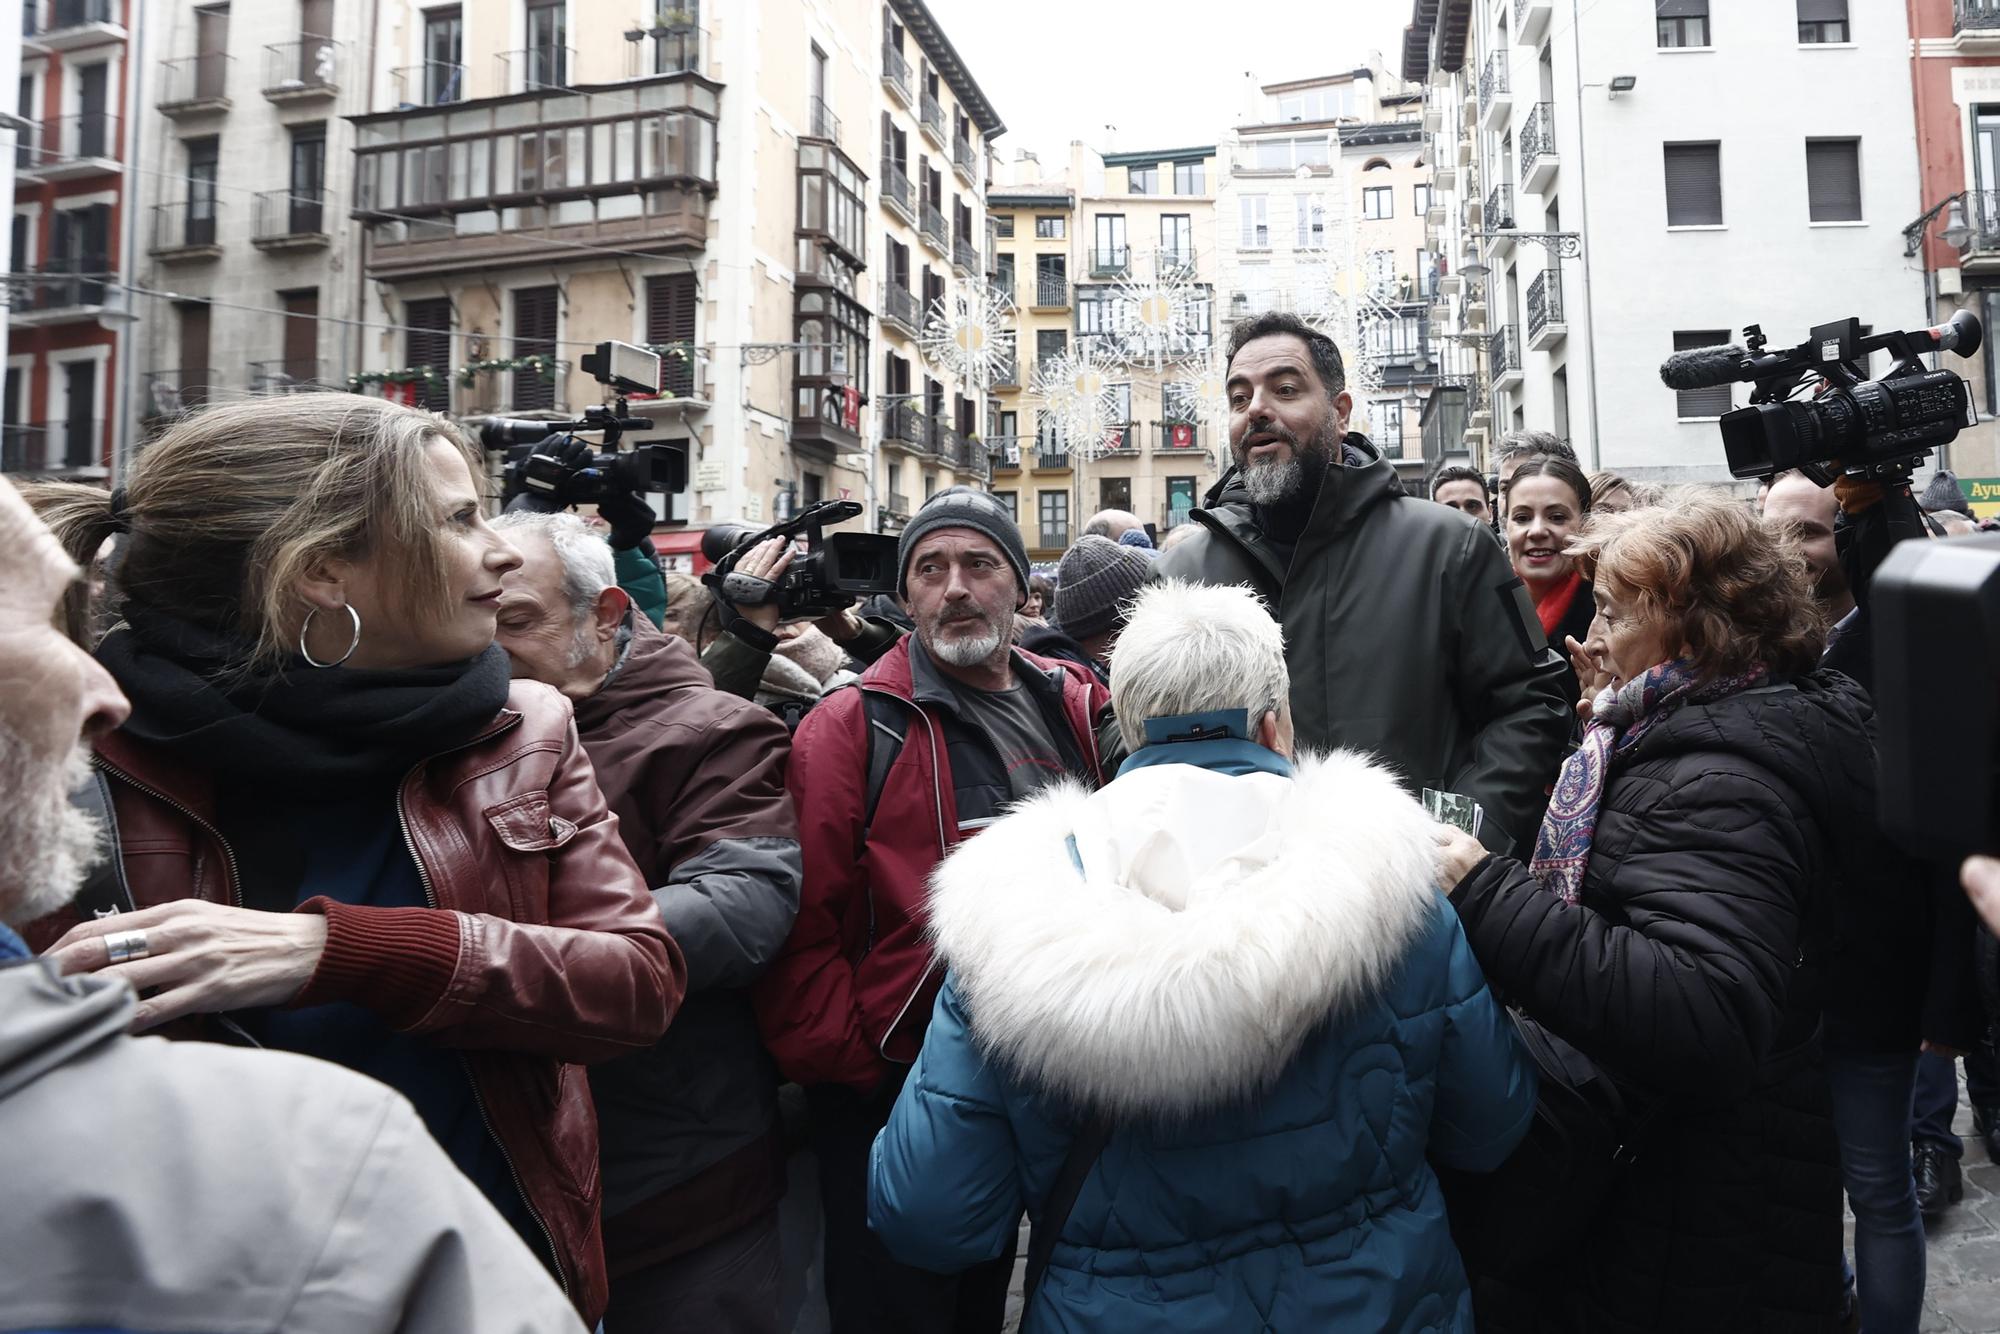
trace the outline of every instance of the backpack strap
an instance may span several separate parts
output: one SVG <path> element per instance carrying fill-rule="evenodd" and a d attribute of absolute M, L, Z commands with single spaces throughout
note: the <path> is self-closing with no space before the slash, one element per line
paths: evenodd
<path fill-rule="evenodd" d="M 79 914 L 99 918 L 136 910 L 126 877 L 109 779 L 103 769 L 93 766 L 90 781 L 72 793 L 71 804 L 92 817 L 100 831 L 99 859 L 88 874 L 72 905 Z"/>
<path fill-rule="evenodd" d="M 1045 1205 L 1043 1216 L 1031 1232 L 1027 1257 L 1022 1306 L 1024 1327 L 1047 1270 L 1058 1237 L 1072 1211 L 1083 1185 L 1103 1153 L 1111 1133 L 1111 1123 L 1104 1117 L 1094 1117 L 1081 1128 L 1064 1159 Z"/>
<path fill-rule="evenodd" d="M 862 690 L 864 724 L 866 731 L 867 778 L 863 828 L 863 843 L 868 839 L 889 772 L 906 742 L 908 719 L 905 707 L 890 697 L 868 690 Z"/>

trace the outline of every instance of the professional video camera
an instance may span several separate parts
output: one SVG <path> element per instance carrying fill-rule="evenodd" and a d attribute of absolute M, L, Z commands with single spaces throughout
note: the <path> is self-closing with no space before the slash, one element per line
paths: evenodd
<path fill-rule="evenodd" d="M 890 535 L 863 533 L 823 534 L 824 527 L 851 519 L 863 510 L 858 502 L 839 500 L 813 504 L 790 519 L 761 529 L 747 524 L 717 524 L 703 533 L 701 552 L 715 567 L 702 578 L 731 604 L 755 606 L 776 600 L 785 619 L 815 618 L 840 611 L 869 596 L 897 592 L 897 537 Z M 805 534 L 808 550 L 794 559 L 775 583 L 736 572 L 736 564 L 755 545 L 772 537 L 794 537 Z"/>
<path fill-rule="evenodd" d="M 481 443 L 486 450 L 506 450 L 503 499 L 510 502 L 525 494 L 540 501 L 536 508 L 562 509 L 580 503 L 597 504 L 640 493 L 676 493 L 686 488 L 686 456 L 679 446 L 653 443 L 625 451 L 617 449 L 623 431 L 651 429 L 652 421 L 628 415 L 627 394 L 658 392 L 660 383 L 659 355 L 631 344 L 607 340 L 581 358 L 582 368 L 615 394 L 612 405 L 588 407 L 582 416 L 567 421 L 490 417 L 481 425 Z M 601 450 L 577 439 L 578 432 L 602 432 Z"/>
<path fill-rule="evenodd" d="M 1806 341 L 1789 351 L 1765 352 L 1766 339 L 1758 325 L 1745 327 L 1745 345 L 1720 345 L 1677 352 L 1660 367 L 1663 383 L 1677 390 L 1711 388 L 1738 381 L 1755 381 L 1749 405 L 1723 415 L 1721 425 L 1729 469 L 1737 478 L 1759 478 L 1796 468 L 1824 486 L 1832 483 L 1836 472 L 1882 480 L 1906 480 L 1925 455 L 1977 420 L 1967 383 L 1953 371 L 1927 369 L 1918 358 L 1925 353 L 1949 350 L 1965 358 L 1980 348 L 1982 326 L 1972 313 L 1960 310 L 1949 322 L 1930 329 L 1863 336 L 1858 320 L 1852 318 L 1815 327 Z M 1864 380 L 1865 356 L 1882 349 L 1897 359 L 1880 380 Z"/>

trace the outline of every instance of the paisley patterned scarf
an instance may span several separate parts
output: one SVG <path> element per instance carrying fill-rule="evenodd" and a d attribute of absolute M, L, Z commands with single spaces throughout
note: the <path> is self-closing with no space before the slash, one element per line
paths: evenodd
<path fill-rule="evenodd" d="M 1679 659 L 1658 665 L 1614 691 L 1608 687 L 1595 698 L 1590 722 L 1580 746 L 1564 763 L 1539 832 L 1530 871 L 1545 888 L 1572 905 L 1578 901 L 1612 757 L 1636 745 L 1659 722 L 1686 703 L 1706 703 L 1759 686 L 1769 678 L 1762 666 L 1746 673 L 1699 684 L 1691 662 Z"/>

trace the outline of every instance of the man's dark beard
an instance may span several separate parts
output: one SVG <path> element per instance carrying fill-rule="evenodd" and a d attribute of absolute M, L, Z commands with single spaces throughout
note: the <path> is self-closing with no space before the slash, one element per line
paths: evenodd
<path fill-rule="evenodd" d="M 1316 478 L 1336 459 L 1343 440 L 1336 415 L 1330 413 L 1309 444 L 1301 444 L 1298 437 L 1285 428 L 1274 423 L 1262 433 L 1277 435 L 1292 445 L 1292 456 L 1282 462 L 1248 463 L 1239 457 L 1240 476 L 1253 503 L 1262 506 L 1279 504 L 1297 497 L 1309 476 Z M 1315 456 L 1322 466 L 1312 467 L 1305 462 L 1306 455 Z"/>

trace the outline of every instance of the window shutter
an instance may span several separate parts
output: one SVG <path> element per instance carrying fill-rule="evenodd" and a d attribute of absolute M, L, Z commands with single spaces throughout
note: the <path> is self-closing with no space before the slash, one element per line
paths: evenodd
<path fill-rule="evenodd" d="M 514 320 L 512 356 L 516 358 L 539 355 L 553 360 L 557 356 L 558 290 L 552 286 L 519 290 L 514 293 Z M 512 372 L 513 409 L 553 409 L 556 400 L 557 376 L 546 377 L 525 367 Z"/>
<path fill-rule="evenodd" d="M 1797 16 L 1799 22 L 1845 22 L 1849 15 L 1848 0 L 1797 0 Z"/>
<path fill-rule="evenodd" d="M 1665 183 L 1668 226 L 1720 225 L 1723 221 L 1719 168 L 1719 144 L 1669 144 L 1664 146 Z"/>
<path fill-rule="evenodd" d="M 448 411 L 451 364 L 451 303 L 445 297 L 409 301 L 404 308 L 404 321 L 407 327 L 405 366 L 412 369 L 428 366 L 439 378 L 434 382 L 417 381 L 414 405 L 430 411 Z"/>
<path fill-rule="evenodd" d="M 1677 416 L 1683 419 L 1693 418 L 1719 417 L 1732 409 L 1731 386 L 1726 384 L 1712 388 L 1676 391 Z M 1706 330 L 1702 331 L 1676 331 L 1673 336 L 1675 352 L 1730 342 L 1728 330 Z"/>
<path fill-rule="evenodd" d="M 1709 0 L 1656 0 L 1655 9 L 1657 18 L 1676 18 L 1707 17 L 1710 8 Z"/>
<path fill-rule="evenodd" d="M 647 341 L 656 346 L 675 344 L 691 345 L 696 335 L 696 279 L 692 273 L 678 273 L 647 278 Z M 662 353 L 661 390 L 677 397 L 687 397 L 693 393 L 692 348 L 686 358 Z"/>
<path fill-rule="evenodd" d="M 1809 209 L 1811 221 L 1854 221 L 1862 218 L 1857 139 L 1838 140 L 1808 140 L 1806 144 Z"/>

